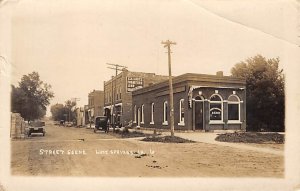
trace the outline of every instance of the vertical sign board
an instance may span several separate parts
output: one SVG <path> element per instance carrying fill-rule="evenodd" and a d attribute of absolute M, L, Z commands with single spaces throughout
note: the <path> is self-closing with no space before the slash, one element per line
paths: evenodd
<path fill-rule="evenodd" d="M 139 89 L 143 87 L 143 78 L 139 77 L 127 77 L 127 92 L 131 92 L 137 89 Z"/>

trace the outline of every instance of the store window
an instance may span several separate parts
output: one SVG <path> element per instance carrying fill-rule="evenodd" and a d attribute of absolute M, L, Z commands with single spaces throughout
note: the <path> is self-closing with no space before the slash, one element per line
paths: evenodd
<path fill-rule="evenodd" d="M 168 125 L 168 104 L 166 100 L 163 105 L 163 110 L 164 108 L 163 115 L 163 125 Z"/>
<path fill-rule="evenodd" d="M 240 100 L 238 96 L 234 95 L 230 95 L 228 99 L 228 118 L 229 122 L 232 121 L 239 122 L 240 120 Z"/>
<path fill-rule="evenodd" d="M 119 93 L 117 88 L 117 94 L 116 92 L 117 96 L 116 94 L 116 100 L 120 99 L 119 98 Z"/>
<path fill-rule="evenodd" d="M 144 124 L 144 103 L 141 108 L 141 124 Z"/>
<path fill-rule="evenodd" d="M 137 108 L 135 104 L 134 109 L 134 119 L 133 123 L 136 123 L 137 113 Z"/>
<path fill-rule="evenodd" d="M 154 103 L 151 103 L 151 119 L 150 124 L 154 124 Z"/>
<path fill-rule="evenodd" d="M 210 98 L 210 121 L 215 122 L 222 122 L 223 120 L 223 101 L 220 95 L 216 94 L 213 94 Z"/>
<path fill-rule="evenodd" d="M 177 125 L 184 125 L 184 99 L 181 99 L 179 105 L 179 124 Z"/>

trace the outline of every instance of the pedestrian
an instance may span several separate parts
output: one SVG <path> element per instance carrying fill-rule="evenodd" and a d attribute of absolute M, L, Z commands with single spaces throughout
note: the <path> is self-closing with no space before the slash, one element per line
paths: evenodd
<path fill-rule="evenodd" d="M 110 125 L 110 121 L 108 117 L 107 122 L 105 133 L 108 133 L 109 131 Z"/>

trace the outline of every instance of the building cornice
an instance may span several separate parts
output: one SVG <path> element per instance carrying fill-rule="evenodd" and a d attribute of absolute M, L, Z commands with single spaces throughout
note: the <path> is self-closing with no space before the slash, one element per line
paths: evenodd
<path fill-rule="evenodd" d="M 207 86 L 209 85 L 202 85 L 208 87 L 227 86 L 225 85 L 220 85 L 223 84 L 230 84 L 230 87 L 237 88 L 242 88 L 246 85 L 246 81 L 244 80 L 245 79 L 228 76 L 218 76 L 214 75 L 202 74 L 187 73 L 176 77 L 173 77 L 173 85 L 176 86 L 177 84 L 184 83 L 191 83 L 191 84 L 195 83 L 199 84 L 200 83 L 204 84 L 207 83 L 213 83 L 216 85 Z M 158 89 L 164 88 L 169 86 L 168 79 L 164 81 L 159 83 L 154 84 L 150 86 L 139 89 L 132 92 L 132 95 L 137 95 L 145 92 L 152 91 Z"/>

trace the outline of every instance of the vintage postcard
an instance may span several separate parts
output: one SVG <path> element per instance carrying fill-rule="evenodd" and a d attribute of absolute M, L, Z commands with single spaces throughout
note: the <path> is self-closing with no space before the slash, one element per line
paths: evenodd
<path fill-rule="evenodd" d="M 300 99 L 299 81 L 300 66 L 299 0 L 283 1 L 251 1 L 157 0 L 46 1 L 24 0 L 1 0 L 0 5 L 0 68 L 1 106 L 0 120 L 1 154 L 0 191 L 37 190 L 170 190 L 300 190 L 299 121 Z"/>

